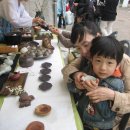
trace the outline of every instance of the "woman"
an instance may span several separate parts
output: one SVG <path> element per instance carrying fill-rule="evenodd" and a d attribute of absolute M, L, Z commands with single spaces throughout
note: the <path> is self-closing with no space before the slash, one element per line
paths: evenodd
<path fill-rule="evenodd" d="M 118 114 L 122 114 L 129 113 L 130 111 L 130 102 L 129 104 L 130 96 L 130 74 L 129 76 L 130 70 L 130 58 L 125 54 L 124 53 L 120 66 L 120 70 L 122 74 L 122 79 L 124 80 L 125 92 L 123 93 L 118 92 L 110 89 L 108 88 L 104 88 L 100 87 L 90 92 L 91 88 L 87 88 L 87 86 L 85 86 L 89 92 L 87 94 L 92 101 L 93 103 L 97 103 L 101 101 L 111 100 L 113 102 L 112 111 L 118 112 L 116 113 Z M 81 78 L 84 74 L 82 72 L 83 67 L 87 64 L 89 63 L 90 55 L 91 41 L 97 36 L 99 32 L 95 32 L 96 34 L 95 36 L 93 32 L 94 30 L 95 29 L 90 29 L 84 24 L 80 23 L 81 28 L 79 30 L 79 34 L 81 34 L 77 37 L 72 37 L 76 40 L 75 45 L 79 51 L 81 55 L 81 56 L 71 63 L 65 66 L 62 71 L 64 79 L 66 82 L 70 82 L 74 80 L 75 83 L 78 89 L 84 89 L 84 86 L 82 85 Z M 118 124 L 120 120 L 120 117 L 118 116 L 116 121 L 114 121 Z M 79 26 L 79 25 L 75 25 L 75 27 Z M 73 31 L 72 33 L 74 33 Z"/>
<path fill-rule="evenodd" d="M 114 22 L 116 19 L 117 12 L 117 8 L 119 1 L 120 0 L 99 0 L 99 5 L 101 4 L 100 10 L 101 14 L 101 21 L 100 26 L 102 33 L 104 36 L 108 36 L 108 35 L 112 34 L 112 30 Z M 102 5 L 101 3 L 102 1 Z"/>
<path fill-rule="evenodd" d="M 37 23 L 43 20 L 38 17 L 36 18 L 32 18 L 26 11 L 22 3 L 22 1 L 29 1 L 27 0 L 3 0 L 1 1 L 0 2 L 0 41 L 3 40 L 3 34 L 8 33 L 6 32 L 10 32 L 14 29 L 12 28 L 30 27 L 34 24 L 32 23 Z"/>

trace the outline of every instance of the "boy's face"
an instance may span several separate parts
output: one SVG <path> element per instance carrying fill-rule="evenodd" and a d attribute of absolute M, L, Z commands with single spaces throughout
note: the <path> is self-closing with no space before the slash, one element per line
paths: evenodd
<path fill-rule="evenodd" d="M 94 73 L 101 79 L 107 78 L 108 77 L 112 75 L 113 75 L 114 72 L 117 66 L 117 63 L 115 59 L 111 59 L 107 57 L 107 58 L 103 56 L 99 56 L 95 55 L 92 59 L 92 64 Z"/>

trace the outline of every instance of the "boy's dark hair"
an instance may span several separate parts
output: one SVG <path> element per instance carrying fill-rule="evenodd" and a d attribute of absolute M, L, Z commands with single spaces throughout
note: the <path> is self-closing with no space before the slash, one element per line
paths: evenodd
<path fill-rule="evenodd" d="M 74 25 L 72 29 L 71 35 L 71 39 L 70 37 L 72 43 L 73 43 L 74 45 L 79 37 L 79 42 L 81 42 L 82 41 L 84 37 L 87 33 L 92 35 L 95 36 L 98 34 L 96 33 L 100 33 L 101 34 L 100 28 L 93 22 L 91 21 L 85 21 L 75 24 Z"/>
<path fill-rule="evenodd" d="M 121 61 L 123 57 L 124 50 L 122 44 L 117 40 L 113 37 L 107 36 L 103 36 L 101 37 L 95 37 L 97 38 L 93 39 L 92 44 L 90 51 L 90 54 L 93 59 L 94 54 L 95 55 L 102 56 L 112 58 L 110 59 L 115 59 L 117 62 L 118 65 Z"/>

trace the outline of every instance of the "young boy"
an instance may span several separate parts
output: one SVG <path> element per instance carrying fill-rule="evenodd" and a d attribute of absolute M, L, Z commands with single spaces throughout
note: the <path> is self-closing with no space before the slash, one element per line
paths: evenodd
<path fill-rule="evenodd" d="M 94 130 L 92 129 L 97 128 L 100 130 L 112 130 L 113 126 L 117 124 L 113 123 L 115 119 L 117 113 L 111 110 L 112 102 L 110 101 L 102 101 L 98 103 L 93 103 L 91 102 L 91 98 L 96 98 L 96 96 L 94 97 L 88 97 L 87 94 L 88 91 L 92 91 L 98 87 L 107 87 L 116 91 L 122 92 L 124 91 L 124 87 L 123 82 L 120 78 L 121 74 L 119 70 L 120 63 L 122 59 L 124 53 L 123 48 L 119 42 L 115 39 L 111 37 L 97 37 L 92 41 L 92 45 L 90 51 L 91 60 L 90 64 L 87 65 L 83 71 L 84 72 L 88 75 L 94 76 L 96 78 L 93 80 L 85 78 L 80 79 L 83 80 L 83 85 L 86 90 L 87 91 L 83 90 L 82 95 L 78 101 L 78 110 L 82 120 L 85 125 L 85 130 Z M 70 87 L 69 85 L 69 89 L 71 90 Z M 77 91 L 78 92 L 81 90 Z"/>

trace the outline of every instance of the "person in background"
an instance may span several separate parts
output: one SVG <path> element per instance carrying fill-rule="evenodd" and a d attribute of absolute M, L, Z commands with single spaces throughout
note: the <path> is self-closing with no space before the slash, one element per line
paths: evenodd
<path fill-rule="evenodd" d="M 75 40 L 77 40 L 75 37 L 78 37 L 79 34 L 82 33 L 79 31 L 82 28 L 82 26 L 80 26 L 80 24 L 78 24 L 79 23 L 81 22 L 81 20 L 79 20 L 79 22 L 76 25 L 78 24 L 79 26 L 77 26 L 75 27 L 75 25 L 73 25 L 71 32 L 70 31 L 66 31 L 66 30 L 61 30 L 57 28 L 52 26 L 49 27 L 49 29 L 53 33 L 57 35 L 59 40 L 60 40 L 60 41 L 66 48 L 71 48 L 71 47 L 74 47 L 74 45 L 76 41 Z M 97 31 L 100 32 L 100 29 L 97 27 L 97 25 L 96 26 L 94 22 L 87 21 L 85 22 L 86 25 L 90 30 L 95 30 L 92 33 L 94 33 L 94 35 L 96 35 L 95 31 Z M 84 22 L 83 23 L 84 23 Z"/>
<path fill-rule="evenodd" d="M 63 45 L 67 48 L 69 48 L 74 47 L 72 42 L 74 41 L 71 41 L 70 36 L 71 38 L 71 31 L 61 30 L 53 26 L 49 26 L 49 29 L 50 31 L 58 36 L 58 38 Z M 88 13 L 84 12 L 84 7 L 85 9 L 88 4 L 89 4 L 88 0 L 86 1 L 82 2 L 84 1 L 77 1 L 80 3 L 74 3 L 73 2 L 74 6 L 78 6 L 79 5 L 78 9 L 79 8 L 83 8 L 83 11 L 82 9 L 80 10 L 77 9 L 77 11 L 76 16 L 77 14 L 74 24 L 79 23 L 83 21 L 89 21 L 87 20 L 86 19 L 86 14 Z M 92 23 L 93 25 L 93 22 Z"/>
<path fill-rule="evenodd" d="M 74 5 L 73 4 L 74 0 L 68 0 L 70 6 L 70 10 L 73 14 L 74 12 L 74 7 L 73 9 Z"/>
<path fill-rule="evenodd" d="M 109 100 L 113 103 L 111 109 L 112 111 L 117 112 L 117 115 L 115 123 L 117 124 L 117 126 L 115 126 L 115 129 L 118 130 L 118 125 L 122 116 L 121 115 L 125 114 L 130 112 L 130 106 L 129 102 L 130 98 L 130 74 L 129 76 L 130 70 L 130 58 L 128 55 L 124 54 L 123 53 L 123 58 L 120 64 L 120 65 L 119 69 L 122 75 L 122 78 L 124 82 L 124 90 L 126 90 L 122 93 L 113 90 L 108 88 L 102 87 L 98 87 L 94 90 L 87 93 L 87 95 L 91 100 L 92 103 L 98 103 L 102 101 L 106 101 Z M 73 37 L 73 40 L 74 38 L 76 42 L 74 43 L 77 48 L 79 51 L 81 56 L 78 58 L 77 58 L 69 64 L 65 65 L 66 66 L 62 69 L 63 77 L 66 83 L 68 83 L 74 81 L 74 84 L 75 82 L 77 88 L 81 90 L 85 88 L 84 87 L 81 81 L 81 77 L 84 76 L 82 72 L 82 70 L 89 62 L 90 64 L 90 53 L 91 43 L 94 38 L 98 36 L 99 36 L 99 32 L 95 30 L 95 31 L 94 30 L 94 28 L 91 30 L 86 27 L 85 24 L 80 23 L 75 25 L 75 28 L 77 28 L 77 26 L 82 26 L 79 30 L 79 34 L 80 34 L 77 38 L 76 33 Z M 89 86 L 88 88 L 86 87 L 87 90 L 89 90 Z"/>
<path fill-rule="evenodd" d="M 49 26 L 49 30 L 53 33 L 57 35 L 59 40 L 60 40 L 60 42 L 65 46 L 63 47 L 69 48 L 74 47 L 72 42 L 70 38 L 71 36 L 71 31 L 63 30 L 57 28 L 53 26 Z M 82 17 L 78 17 L 77 22 L 78 23 L 79 23 L 84 19 Z M 72 29 L 73 31 L 73 26 Z"/>
<path fill-rule="evenodd" d="M 59 40 L 61 43 L 61 45 L 62 43 L 64 47 L 69 48 L 74 47 L 70 39 L 71 33 L 71 31 L 62 30 L 57 28 L 53 26 L 50 26 L 49 29 L 51 32 L 57 35 Z"/>
<path fill-rule="evenodd" d="M 84 75 L 84 77 L 82 77 L 82 83 L 84 88 L 85 89 L 81 91 L 82 95 L 78 101 L 78 110 L 82 120 L 85 126 L 85 130 L 88 128 L 88 129 L 92 130 L 95 128 L 97 128 L 101 130 L 112 130 L 113 126 L 115 126 L 115 125 L 114 121 L 117 113 L 111 110 L 112 102 L 108 100 L 109 101 L 104 101 L 97 103 L 92 103 L 90 98 L 86 95 L 88 93 L 87 92 L 95 90 L 98 87 L 103 87 L 108 88 L 121 93 L 124 92 L 124 85 L 122 80 L 121 79 L 121 74 L 119 70 L 120 63 L 123 57 L 123 53 L 124 53 L 122 44 L 121 44 L 114 38 L 109 36 L 107 37 L 97 37 L 92 41 L 92 45 L 90 49 L 90 55 L 91 59 L 90 64 L 89 64 L 83 68 L 82 72 Z M 77 87 L 75 86 L 71 86 L 75 88 Z M 106 45 L 107 42 L 107 47 Z M 86 80 L 85 78 L 86 75 Z"/>
<path fill-rule="evenodd" d="M 73 3 L 73 4 L 76 8 L 76 12 L 78 11 L 81 12 L 79 11 L 83 12 L 80 10 L 85 10 L 83 11 L 87 12 L 87 9 L 89 5 L 89 0 L 75 0 Z"/>
<path fill-rule="evenodd" d="M 113 25 L 116 19 L 117 13 L 117 8 L 119 1 L 120 0 L 99 0 L 99 2 L 101 17 L 100 28 L 102 32 L 103 37 L 104 36 L 107 36 L 113 33 Z M 116 31 L 115 33 L 117 33 Z"/>
<path fill-rule="evenodd" d="M 58 28 L 61 28 L 63 24 L 63 28 L 66 28 L 66 24 L 65 17 L 66 13 L 65 15 L 66 11 L 66 0 L 57 0 L 57 14 L 59 19 L 58 20 Z"/>
<path fill-rule="evenodd" d="M 31 27 L 34 23 L 38 23 L 42 21 L 42 19 L 38 17 L 34 18 L 31 17 L 27 12 L 24 7 L 22 3 L 22 1 L 29 1 L 27 0 L 4 0 L 0 1 L 0 41 L 2 41 L 5 33 L 11 32 L 14 28 L 16 28 Z"/>
<path fill-rule="evenodd" d="M 75 2 L 73 3 L 76 9 L 76 13 L 75 22 L 77 18 L 78 17 L 83 14 L 85 14 L 85 20 L 94 21 L 95 21 L 94 16 L 94 4 L 93 0 L 75 0 Z"/>

